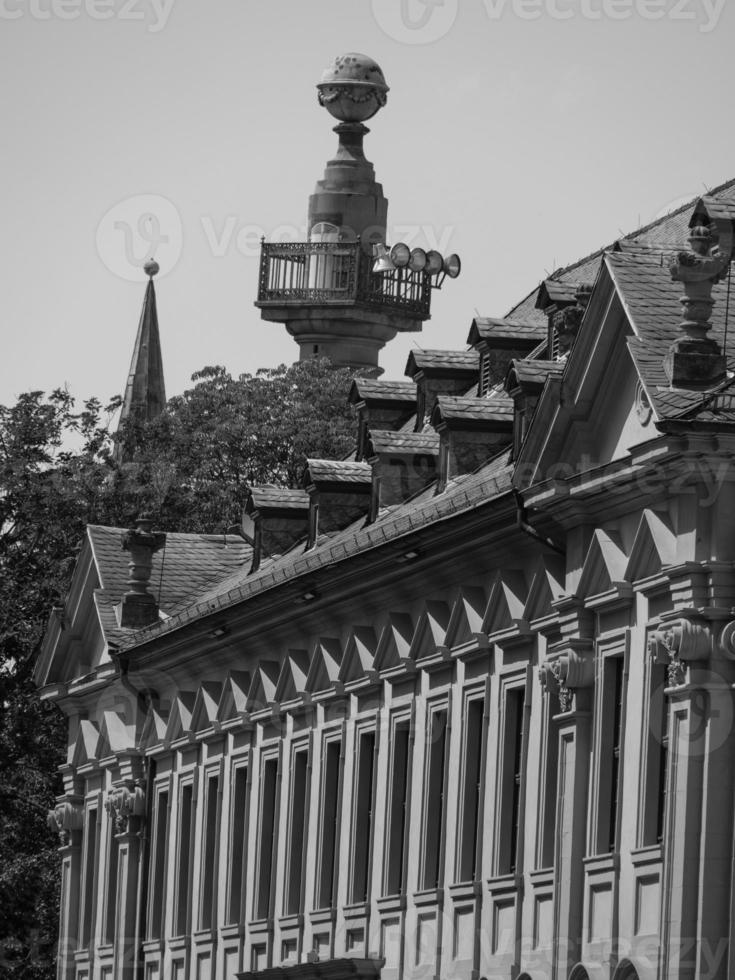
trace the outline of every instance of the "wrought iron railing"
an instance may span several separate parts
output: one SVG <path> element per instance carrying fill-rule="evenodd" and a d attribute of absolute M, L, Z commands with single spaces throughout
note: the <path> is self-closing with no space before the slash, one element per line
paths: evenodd
<path fill-rule="evenodd" d="M 257 306 L 263 307 L 289 305 L 365 305 L 396 311 L 415 319 L 428 319 L 430 314 L 431 280 L 427 274 L 400 268 L 389 273 L 377 274 L 372 271 L 373 259 L 363 251 L 359 243 L 315 243 L 262 244 Z"/>

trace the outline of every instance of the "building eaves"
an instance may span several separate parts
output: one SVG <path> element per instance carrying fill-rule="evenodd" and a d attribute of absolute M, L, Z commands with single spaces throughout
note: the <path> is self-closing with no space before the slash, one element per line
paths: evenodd
<path fill-rule="evenodd" d="M 218 611 L 243 603 L 255 596 L 422 529 L 493 501 L 511 491 L 512 466 L 507 451 L 475 473 L 452 485 L 442 494 L 424 492 L 424 500 L 415 499 L 392 510 L 381 520 L 369 525 L 358 522 L 308 552 L 293 551 L 250 576 L 240 575 L 201 595 L 188 607 L 165 621 L 136 632 L 127 639 L 121 649 L 130 650 Z"/>
<path fill-rule="evenodd" d="M 319 459 L 307 459 L 306 480 L 314 484 L 331 483 L 350 483 L 359 484 L 370 483 L 372 479 L 372 472 L 370 466 L 364 462 L 327 460 Z"/>
<path fill-rule="evenodd" d="M 513 420 L 513 403 L 507 396 L 498 394 L 490 398 L 451 396 L 439 395 L 437 399 L 435 411 L 443 422 L 461 421 L 481 423 L 508 422 Z"/>
<path fill-rule="evenodd" d="M 535 322 L 515 322 L 509 319 L 499 318 L 478 317 L 473 321 L 467 341 L 471 345 L 475 345 L 481 341 L 489 342 L 493 347 L 512 347 L 520 341 L 525 344 L 537 344 L 545 339 L 547 332 L 547 327 L 545 323 Z"/>
<path fill-rule="evenodd" d="M 250 492 L 253 507 L 258 510 L 271 508 L 281 510 L 288 509 L 303 510 L 309 508 L 309 497 L 305 490 L 289 489 L 265 486 L 266 487 L 251 487 Z"/>

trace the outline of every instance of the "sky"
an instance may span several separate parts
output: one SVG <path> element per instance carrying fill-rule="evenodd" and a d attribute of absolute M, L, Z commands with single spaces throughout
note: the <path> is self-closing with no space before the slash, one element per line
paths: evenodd
<path fill-rule="evenodd" d="M 389 199 L 389 239 L 461 254 L 463 274 L 434 294 L 431 319 L 420 334 L 398 336 L 380 356 L 388 378 L 402 378 L 410 348 L 464 348 L 473 316 L 501 316 L 551 273 L 735 175 L 730 97 L 735 4 L 706 0 L 0 0 L 0 92 L 2 327 L 0 404 L 11 404 L 22 391 L 67 386 L 78 400 L 94 395 L 105 401 L 124 389 L 145 287 L 142 263 L 153 242 L 162 271 L 155 280 L 168 396 L 185 390 L 195 370 L 220 363 L 235 375 L 296 360 L 297 347 L 281 325 L 262 322 L 256 308 L 259 238 L 304 240 L 308 199 L 336 147 L 331 118 L 317 103 L 315 84 L 337 54 L 362 51 L 380 63 L 391 89 L 387 107 L 372 120 L 364 146 Z"/>

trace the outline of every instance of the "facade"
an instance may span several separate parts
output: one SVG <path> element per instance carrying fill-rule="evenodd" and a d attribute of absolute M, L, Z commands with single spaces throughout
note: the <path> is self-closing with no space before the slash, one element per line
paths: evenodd
<path fill-rule="evenodd" d="M 554 275 L 504 317 L 474 319 L 464 351 L 413 351 L 404 381 L 378 380 L 372 353 L 353 385 L 357 449 L 348 461 L 309 460 L 303 489 L 252 488 L 240 537 L 159 534 L 144 520 L 131 530 L 90 527 L 63 614 L 52 617 L 35 675 L 43 697 L 57 702 L 70 721 L 64 792 L 50 818 L 61 837 L 62 884 L 59 977 L 65 980 L 193 980 L 345 978 L 495 980 L 725 980 L 733 975 L 735 587 L 735 400 L 726 343 L 735 182 Z M 357 359 L 352 339 L 362 311 L 395 328 L 405 296 L 400 266 L 383 281 L 344 304 L 342 271 L 291 296 L 269 279 L 261 280 L 260 308 L 291 326 L 312 322 L 347 364 Z M 282 261 L 304 266 L 302 255 L 336 251 L 295 247 Z"/>

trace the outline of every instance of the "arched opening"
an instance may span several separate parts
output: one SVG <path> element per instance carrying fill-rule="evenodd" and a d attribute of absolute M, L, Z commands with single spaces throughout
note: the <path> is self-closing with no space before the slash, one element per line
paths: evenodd
<path fill-rule="evenodd" d="M 590 980 L 589 975 L 586 969 L 580 964 L 573 968 L 569 975 L 569 980 Z"/>
<path fill-rule="evenodd" d="M 640 980 L 637 970 L 629 960 L 623 960 L 618 966 L 615 972 L 613 980 Z"/>

